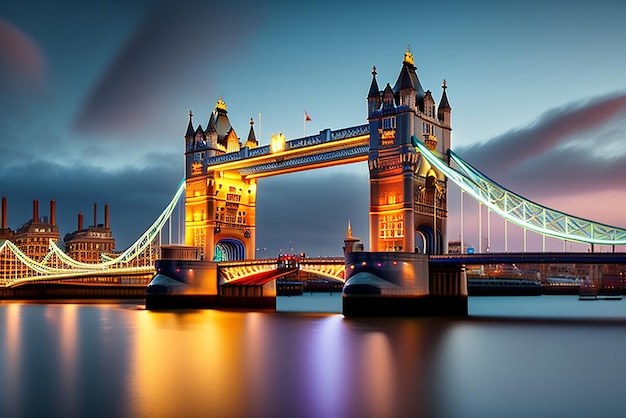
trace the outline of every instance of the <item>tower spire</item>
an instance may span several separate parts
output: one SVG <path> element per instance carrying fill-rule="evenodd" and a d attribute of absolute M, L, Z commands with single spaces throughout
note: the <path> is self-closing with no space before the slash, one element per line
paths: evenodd
<path fill-rule="evenodd" d="M 193 115 L 192 110 L 189 110 L 189 120 L 187 129 L 185 137 L 192 137 L 195 135 L 195 131 L 193 127 L 192 119 Z"/>
<path fill-rule="evenodd" d="M 446 94 L 447 84 L 445 78 L 442 83 L 442 96 L 438 108 L 437 116 L 440 121 L 446 124 L 450 124 L 450 112 L 451 108 Z"/>

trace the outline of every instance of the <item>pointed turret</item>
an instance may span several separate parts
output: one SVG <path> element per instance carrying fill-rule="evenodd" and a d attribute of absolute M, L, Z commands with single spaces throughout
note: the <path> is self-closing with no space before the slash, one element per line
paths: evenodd
<path fill-rule="evenodd" d="M 416 67 L 414 64 L 414 59 L 409 49 L 407 47 L 404 57 L 402 68 L 393 89 L 397 104 L 401 105 L 418 106 L 421 111 L 423 111 L 423 99 L 425 95 L 425 91 L 422 87 L 416 72 Z"/>
<path fill-rule="evenodd" d="M 450 114 L 451 108 L 449 104 L 446 92 L 447 86 L 446 80 L 444 78 L 442 85 L 442 90 L 443 90 L 441 99 L 439 104 L 438 111 L 438 118 L 444 125 L 449 126 L 450 124 Z"/>
<path fill-rule="evenodd" d="M 435 102 L 432 96 L 432 92 L 428 89 L 425 93 L 423 100 L 423 112 L 427 117 L 431 118 L 435 118 Z"/>
<path fill-rule="evenodd" d="M 192 137 L 195 135 L 195 131 L 193 127 L 192 119 L 193 115 L 192 111 L 190 109 L 189 114 L 189 120 L 187 130 L 185 135 L 186 139 L 188 137 Z"/>
<path fill-rule="evenodd" d="M 209 118 L 208 125 L 207 123 L 206 133 L 210 133 L 217 132 L 216 130 L 215 119 L 215 114 L 216 113 L 212 112 Z"/>
<path fill-rule="evenodd" d="M 195 149 L 201 149 L 206 148 L 207 143 L 204 131 L 201 125 L 198 125 L 198 126 L 195 131 L 194 136 L 194 145 Z"/>
<path fill-rule="evenodd" d="M 372 70 L 372 80 L 369 91 L 367 99 L 368 99 L 368 110 L 369 114 L 379 109 L 381 102 L 381 95 L 376 78 L 376 67 L 374 66 Z"/>
<path fill-rule="evenodd" d="M 383 92 L 382 98 L 382 102 L 383 112 L 388 111 L 393 111 L 394 109 L 394 97 L 393 92 L 389 83 L 388 82 Z"/>
<path fill-rule="evenodd" d="M 253 126 L 255 121 L 251 117 L 250 122 L 250 128 L 248 136 L 246 142 L 243 146 L 250 148 L 254 148 L 258 146 L 258 142 L 257 142 Z"/>
<path fill-rule="evenodd" d="M 225 143 L 226 151 L 227 153 L 236 152 L 240 151 L 241 147 L 241 142 L 240 144 L 239 139 L 234 129 L 231 126 L 231 128 L 228 132 L 225 137 Z"/>
<path fill-rule="evenodd" d="M 193 115 L 192 111 L 190 109 L 189 114 L 189 120 L 185 136 L 185 146 L 186 152 L 193 151 L 194 143 L 195 129 L 194 131 L 192 119 Z"/>
<path fill-rule="evenodd" d="M 227 147 L 227 136 L 229 132 L 232 128 L 231 124 L 227 115 L 227 109 L 225 104 L 221 97 L 216 104 L 215 113 L 215 126 L 217 134 L 217 140 L 220 145 Z"/>

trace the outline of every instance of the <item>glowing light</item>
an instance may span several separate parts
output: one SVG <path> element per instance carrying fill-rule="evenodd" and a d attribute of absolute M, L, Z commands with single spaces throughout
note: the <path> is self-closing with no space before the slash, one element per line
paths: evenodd
<path fill-rule="evenodd" d="M 626 229 L 611 226 L 572 216 L 540 205 L 510 191 L 496 184 L 472 167 L 451 151 L 450 156 L 463 172 L 463 173 L 449 166 L 435 155 L 417 138 L 413 135 L 412 143 L 430 164 L 434 166 L 460 187 L 465 192 L 503 218 L 519 226 L 544 235 L 577 242 L 613 245 L 621 245 L 626 244 Z M 496 198 L 499 193 L 500 197 Z"/>
<path fill-rule="evenodd" d="M 272 134 L 271 137 L 270 147 L 271 153 L 276 153 L 281 152 L 285 150 L 285 145 L 286 141 L 284 136 L 282 132 L 278 132 L 280 133 L 277 135 Z"/>
<path fill-rule="evenodd" d="M 367 264 L 366 260 L 365 262 L 364 260 L 361 264 L 362 266 L 366 266 Z"/>

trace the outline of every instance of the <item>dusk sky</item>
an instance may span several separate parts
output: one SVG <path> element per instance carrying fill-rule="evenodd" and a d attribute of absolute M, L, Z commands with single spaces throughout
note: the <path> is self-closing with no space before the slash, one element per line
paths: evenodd
<path fill-rule="evenodd" d="M 39 214 L 48 214 L 48 200 L 55 199 L 61 236 L 76 229 L 78 212 L 84 212 L 86 224 L 92 223 L 93 202 L 110 205 L 111 226 L 118 251 L 127 247 L 149 226 L 168 203 L 183 175 L 184 136 L 190 108 L 195 126 L 206 123 L 220 96 L 225 101 L 234 130 L 245 141 L 251 116 L 261 145 L 267 145 L 272 133 L 283 132 L 288 140 L 303 136 L 303 111 L 310 115 L 306 134 L 367 123 L 367 97 L 373 65 L 377 67 L 379 87 L 396 81 L 407 45 L 414 56 L 420 81 L 438 102 L 444 77 L 452 112 L 452 148 L 490 178 L 538 203 L 570 214 L 626 228 L 626 104 L 625 3 L 614 1 L 529 1 L 512 3 L 499 1 L 296 2 L 110 1 L 103 2 L 5 0 L 0 8 L 0 195 L 8 196 L 8 227 L 16 229 L 32 217 L 32 199 L 39 199 Z M 257 211 L 257 257 L 271 256 L 291 248 L 313 255 L 340 255 L 349 219 L 354 233 L 368 245 L 368 165 L 362 163 L 259 180 Z M 450 185 L 448 240 L 459 239 L 459 191 Z M 478 247 L 476 206 L 466 199 L 465 243 Z M 509 235 L 520 243 L 521 232 L 509 227 Z M 493 235 L 503 223 L 493 218 Z M 497 240 L 494 236 L 493 251 L 504 250 Z M 564 243 L 550 242 L 560 250 Z"/>

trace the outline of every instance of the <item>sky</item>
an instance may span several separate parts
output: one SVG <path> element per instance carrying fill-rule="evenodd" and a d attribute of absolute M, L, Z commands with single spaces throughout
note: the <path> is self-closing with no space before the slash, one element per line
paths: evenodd
<path fill-rule="evenodd" d="M 570 214 L 626 228 L 626 85 L 624 48 L 626 4 L 615 1 L 473 1 L 319 2 L 246 1 L 66 1 L 6 0 L 0 4 L 0 194 L 8 198 L 8 227 L 16 229 L 32 217 L 32 199 L 39 199 L 39 214 L 48 214 L 49 200 L 55 199 L 61 236 L 76 229 L 78 212 L 85 213 L 85 224 L 92 224 L 93 203 L 99 206 L 98 223 L 103 222 L 103 204 L 109 204 L 111 225 L 118 250 L 126 248 L 147 229 L 170 200 L 183 176 L 184 135 L 191 109 L 194 125 L 205 125 L 218 99 L 222 96 L 237 135 L 244 140 L 253 117 L 257 138 L 263 146 L 279 131 L 289 139 L 302 137 L 304 110 L 312 117 L 305 127 L 308 134 L 367 123 L 367 103 L 372 67 L 376 66 L 379 86 L 395 83 L 407 46 L 413 54 L 421 83 L 439 101 L 444 77 L 452 113 L 452 149 L 498 183 L 536 202 Z M 340 256 L 348 222 L 368 247 L 369 188 L 366 162 L 338 167 L 260 179 L 257 200 L 257 257 L 274 256 L 281 250 Z M 464 243 L 478 248 L 477 205 L 464 200 Z M 450 185 L 448 240 L 460 238 L 460 192 Z M 484 218 L 482 240 L 488 235 L 492 250 L 502 250 L 502 221 L 491 218 L 491 234 L 487 234 Z M 509 236 L 519 247 L 522 232 L 509 225 Z M 573 245 L 555 241 L 548 244 L 557 249 Z M 532 237 L 528 242 L 535 246 L 540 238 Z"/>

